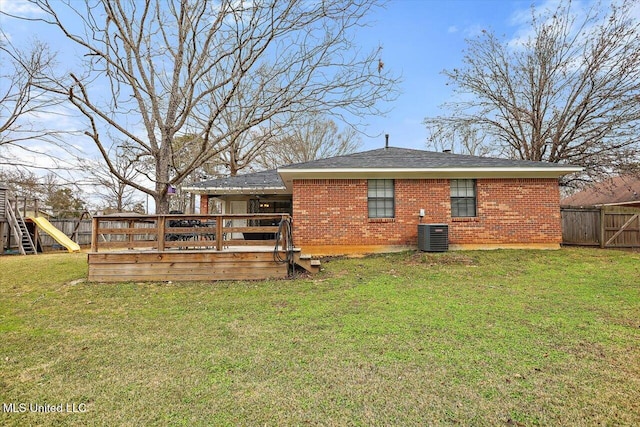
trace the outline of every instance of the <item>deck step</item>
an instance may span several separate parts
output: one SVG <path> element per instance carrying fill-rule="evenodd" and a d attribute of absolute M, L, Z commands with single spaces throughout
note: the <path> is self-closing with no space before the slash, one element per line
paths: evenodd
<path fill-rule="evenodd" d="M 316 259 L 312 259 L 310 255 L 299 252 L 294 257 L 296 265 L 302 268 L 308 272 L 314 274 L 320 271 L 321 265 L 321 261 Z"/>

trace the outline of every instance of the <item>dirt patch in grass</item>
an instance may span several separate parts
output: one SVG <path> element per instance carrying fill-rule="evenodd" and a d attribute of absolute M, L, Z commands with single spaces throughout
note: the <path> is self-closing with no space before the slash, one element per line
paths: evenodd
<path fill-rule="evenodd" d="M 405 264 L 410 265 L 424 265 L 428 266 L 447 265 L 464 265 L 466 266 L 477 265 L 477 261 L 472 257 L 462 252 L 431 253 L 415 252 L 406 259 Z"/>

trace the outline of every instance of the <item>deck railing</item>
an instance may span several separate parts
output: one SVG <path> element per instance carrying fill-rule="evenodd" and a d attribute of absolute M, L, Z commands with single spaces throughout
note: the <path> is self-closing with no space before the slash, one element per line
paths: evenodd
<path fill-rule="evenodd" d="M 159 215 L 123 215 L 94 216 L 92 220 L 92 235 L 91 252 L 97 252 L 101 249 L 125 248 L 130 249 L 154 249 L 160 251 L 175 249 L 214 249 L 220 251 L 227 247 L 238 246 L 270 246 L 275 247 L 277 243 L 282 248 L 287 248 L 287 233 L 278 233 L 281 221 L 290 221 L 290 214 L 236 214 L 214 215 L 179 215 L 175 214 Z"/>

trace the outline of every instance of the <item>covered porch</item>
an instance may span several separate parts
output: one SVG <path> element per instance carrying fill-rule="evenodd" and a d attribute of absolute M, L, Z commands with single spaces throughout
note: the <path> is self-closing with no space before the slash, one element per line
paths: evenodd
<path fill-rule="evenodd" d="M 286 187 L 276 170 L 272 169 L 248 174 L 213 179 L 183 186 L 182 190 L 198 197 L 200 201 L 197 205 L 201 214 L 287 214 L 292 215 L 292 194 L 291 189 Z"/>

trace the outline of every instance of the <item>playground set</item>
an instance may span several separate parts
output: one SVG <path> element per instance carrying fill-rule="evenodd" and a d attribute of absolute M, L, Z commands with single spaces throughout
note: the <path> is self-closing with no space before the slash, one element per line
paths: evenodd
<path fill-rule="evenodd" d="M 27 215 L 26 200 L 21 213 L 18 204 L 18 199 L 11 196 L 8 188 L 0 184 L 0 254 L 18 253 L 24 255 L 34 255 L 42 251 L 39 236 L 41 232 L 46 233 L 69 252 L 79 252 L 81 247 L 64 233 L 49 222 L 47 218 L 39 215 L 37 204 L 34 200 L 33 215 Z"/>

